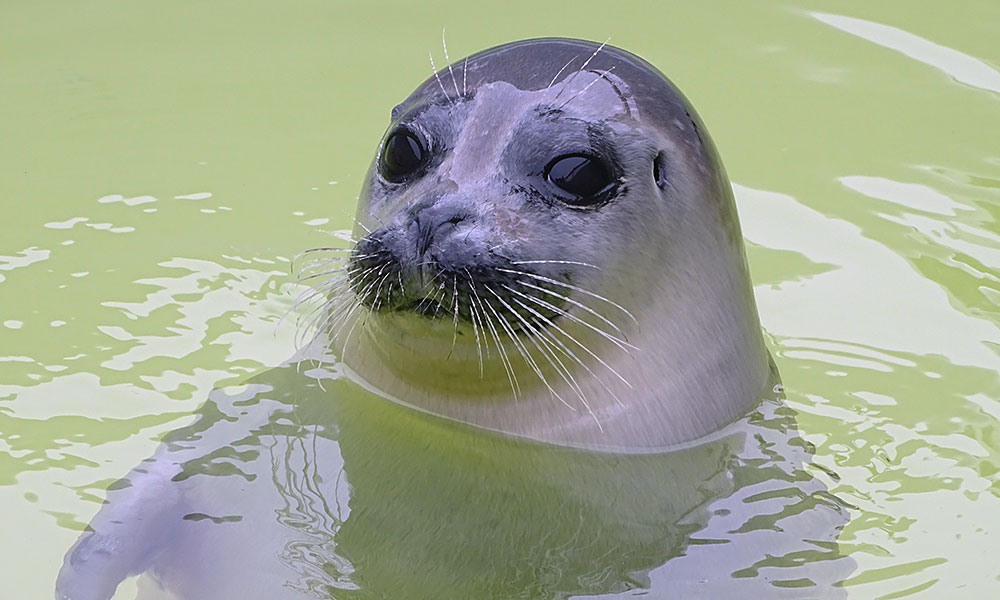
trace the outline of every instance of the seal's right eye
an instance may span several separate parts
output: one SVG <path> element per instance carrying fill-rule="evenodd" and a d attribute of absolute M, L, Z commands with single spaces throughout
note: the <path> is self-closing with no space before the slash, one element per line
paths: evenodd
<path fill-rule="evenodd" d="M 380 163 L 382 176 L 390 182 L 397 183 L 420 169 L 423 165 L 427 153 L 420 140 L 412 132 L 401 130 L 390 135 L 384 145 Z"/>

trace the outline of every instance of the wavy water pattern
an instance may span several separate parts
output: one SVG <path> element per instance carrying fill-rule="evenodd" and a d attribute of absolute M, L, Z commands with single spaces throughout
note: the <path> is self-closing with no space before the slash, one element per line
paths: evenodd
<path fill-rule="evenodd" d="M 653 597 L 685 576 L 710 567 L 684 594 L 699 594 L 700 580 L 769 597 L 814 597 L 819 585 L 850 598 L 991 598 L 1000 595 L 1000 568 L 991 560 L 1000 530 L 1000 103 L 999 6 L 973 0 L 916 8 L 906 1 L 675 4 L 577 2 L 573 10 L 520 0 L 498 7 L 452 2 L 395 6 L 307 1 L 290 10 L 280 3 L 176 2 L 157 6 L 102 0 L 91 3 L 6 3 L 0 9 L 0 139 L 0 446 L 0 506 L 4 513 L 0 566 L 6 597 L 50 598 L 63 556 L 118 481 L 179 428 L 220 443 L 190 468 L 223 483 L 247 511 L 271 515 L 276 552 L 302 594 L 360 599 L 363 589 L 404 589 L 393 573 L 414 573 L 428 597 L 441 597 L 440 560 L 462 561 L 438 531 L 450 527 L 479 560 L 504 567 L 456 569 L 453 589 L 492 590 L 524 599 Z M 498 440 L 493 458 L 468 451 L 481 436 L 380 404 L 335 367 L 278 368 L 295 353 L 294 295 L 292 260 L 304 248 L 345 243 L 330 233 L 349 227 L 355 199 L 392 107 L 431 72 L 427 50 L 443 65 L 440 31 L 445 26 L 452 57 L 514 39 L 555 33 L 605 40 L 638 52 L 667 73 L 699 108 L 733 180 L 763 327 L 784 385 L 784 400 L 747 418 L 745 446 L 732 463 L 710 444 L 667 463 L 539 452 Z M 242 514 L 221 502 L 184 522 L 236 531 Z M 238 583 L 240 563 L 219 560 L 219 575 Z M 332 389 L 359 400 L 338 409 L 325 401 Z M 268 405 L 272 416 L 251 427 L 245 415 Z M 497 538 L 472 540 L 486 523 L 498 528 Z M 701 481 L 665 491 L 650 481 Z M 350 412 L 378 411 L 375 428 Z M 248 480 L 267 493 L 239 496 Z M 648 512 L 655 493 L 664 510 Z M 828 538 L 808 537 L 818 523 Z M 465 504 L 439 490 L 461 491 Z"/>

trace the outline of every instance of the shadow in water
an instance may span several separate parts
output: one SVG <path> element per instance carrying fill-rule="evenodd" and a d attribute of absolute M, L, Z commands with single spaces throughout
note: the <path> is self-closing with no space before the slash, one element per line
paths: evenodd
<path fill-rule="evenodd" d="M 778 598 L 841 597 L 844 591 L 835 584 L 850 575 L 855 563 L 839 554 L 835 537 L 848 518 L 843 506 L 806 469 L 811 452 L 796 432 L 793 413 L 777 399 L 765 400 L 755 412 L 703 444 L 662 454 L 623 455 L 558 448 L 492 434 L 396 406 L 342 377 L 316 369 L 304 375 L 291 366 L 265 372 L 237 391 L 216 390 L 194 424 L 171 435 L 158 452 L 108 492 L 108 503 L 66 557 L 56 596 L 78 600 L 109 599 L 122 579 L 143 572 L 139 596 L 221 600 L 324 598 L 343 600 L 499 599 L 756 597 Z"/>

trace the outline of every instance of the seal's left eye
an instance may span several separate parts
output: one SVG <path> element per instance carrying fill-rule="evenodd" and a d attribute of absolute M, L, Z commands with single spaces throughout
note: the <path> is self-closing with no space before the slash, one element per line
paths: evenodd
<path fill-rule="evenodd" d="M 401 181 L 407 176 L 419 170 L 423 164 L 427 153 L 420 141 L 414 134 L 408 131 L 402 130 L 392 134 L 385 142 L 381 159 L 381 171 L 384 178 L 390 182 L 397 183 Z"/>
<path fill-rule="evenodd" d="M 597 157 L 581 154 L 575 154 L 558 157 L 548 164 L 544 172 L 546 178 L 555 185 L 572 196 L 566 202 L 575 206 L 592 206 L 607 199 L 608 195 L 614 189 L 615 180 L 609 167 L 604 161 Z"/>

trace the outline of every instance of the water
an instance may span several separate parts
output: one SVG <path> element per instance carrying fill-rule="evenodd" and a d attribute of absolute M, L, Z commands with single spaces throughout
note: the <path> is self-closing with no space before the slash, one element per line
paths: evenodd
<path fill-rule="evenodd" d="M 393 8 L 312 3 L 290 10 L 281 5 L 231 3 L 150 5 L 100 2 L 78 5 L 9 4 L 0 9 L 0 138 L 0 191 L 6 220 L 0 252 L 0 504 L 5 512 L 0 562 L 10 597 L 50 598 L 61 557 L 96 511 L 108 485 L 155 451 L 162 435 L 183 425 L 216 387 L 263 376 L 293 353 L 294 327 L 274 325 L 289 305 L 288 259 L 304 248 L 327 243 L 326 231 L 347 227 L 359 184 L 392 106 L 429 74 L 428 49 L 441 65 L 440 30 L 446 25 L 453 58 L 512 39 L 549 34 L 605 39 L 642 55 L 668 73 L 700 111 L 734 180 L 762 320 L 798 427 L 816 451 L 806 471 L 842 503 L 849 517 L 836 550 L 857 564 L 842 583 L 850 598 L 994 597 L 1000 587 L 1000 568 L 991 560 L 1000 528 L 1000 404 L 998 308 L 1000 304 L 1000 159 L 995 140 L 1000 129 L 1000 6 L 970 2 L 917 10 L 908 3 L 714 3 L 657 7 L 576 3 L 572 10 L 510 1 L 500 10 L 441 2 Z M 374 552 L 361 519 L 355 520 L 357 552 Z M 601 499 L 605 478 L 585 496 Z"/>

